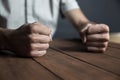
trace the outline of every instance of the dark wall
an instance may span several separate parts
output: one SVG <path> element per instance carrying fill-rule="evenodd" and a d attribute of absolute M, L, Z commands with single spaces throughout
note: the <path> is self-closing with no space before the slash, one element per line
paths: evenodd
<path fill-rule="evenodd" d="M 120 32 L 120 0 L 78 0 L 78 2 L 81 8 L 84 13 L 90 20 L 100 23 L 104 23 L 109 25 L 111 32 Z M 55 38 L 78 38 L 79 36 L 78 34 L 71 24 L 66 20 L 63 20 L 61 17 L 59 18 L 58 29 L 54 37 Z"/>

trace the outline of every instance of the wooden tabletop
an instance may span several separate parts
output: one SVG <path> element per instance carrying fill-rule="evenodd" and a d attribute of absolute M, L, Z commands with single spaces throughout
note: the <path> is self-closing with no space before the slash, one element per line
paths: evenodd
<path fill-rule="evenodd" d="M 76 39 L 72 40 L 54 40 L 51 44 L 50 48 L 49 48 L 47 53 L 45 56 L 37 58 L 22 58 L 15 56 L 6 54 L 1 52 L 0 55 L 0 80 L 120 80 L 120 44 L 110 43 L 108 49 L 105 53 L 94 53 L 85 51 L 85 47 L 84 46 L 79 39 Z"/>

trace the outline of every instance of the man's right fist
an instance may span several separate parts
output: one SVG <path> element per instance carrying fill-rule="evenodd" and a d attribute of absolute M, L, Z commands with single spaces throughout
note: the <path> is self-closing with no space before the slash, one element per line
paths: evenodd
<path fill-rule="evenodd" d="M 42 24 L 36 22 L 34 23 L 26 24 L 17 29 L 12 31 L 8 34 L 7 35 L 7 40 L 10 50 L 14 52 L 18 55 L 26 57 L 30 57 L 32 56 L 36 57 L 38 56 L 42 56 L 47 53 L 46 52 L 46 51 L 49 47 L 49 42 L 52 40 L 50 34 L 51 36 L 51 32 L 50 28 L 49 28 L 46 26 Z"/>

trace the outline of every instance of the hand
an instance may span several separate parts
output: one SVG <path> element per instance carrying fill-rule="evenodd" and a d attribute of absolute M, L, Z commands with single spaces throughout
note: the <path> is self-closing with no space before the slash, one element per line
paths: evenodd
<path fill-rule="evenodd" d="M 51 30 L 49 28 L 42 24 L 35 22 L 36 23 L 26 24 L 17 29 L 10 32 L 7 36 L 7 41 L 9 45 L 10 50 L 11 50 L 17 54 L 21 56 L 28 57 L 35 56 L 33 57 L 42 56 L 47 53 L 46 52 L 46 51 L 49 47 L 49 43 L 51 40 L 50 33 L 51 35 Z"/>
<path fill-rule="evenodd" d="M 83 27 L 85 28 L 81 29 L 80 34 L 84 44 L 86 45 L 88 51 L 97 52 L 105 52 L 107 48 L 109 39 L 109 27 L 107 25 L 103 24 L 97 24 L 89 23 L 85 26 Z"/>

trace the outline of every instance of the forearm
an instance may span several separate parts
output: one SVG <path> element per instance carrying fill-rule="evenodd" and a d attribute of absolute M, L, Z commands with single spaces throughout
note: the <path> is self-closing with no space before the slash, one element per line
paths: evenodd
<path fill-rule="evenodd" d="M 87 19 L 85 15 L 84 15 L 80 9 L 75 9 L 70 11 L 69 11 L 65 13 L 66 18 L 74 25 L 77 30 L 79 30 L 84 26 L 82 25 L 86 25 L 85 24 L 90 22 L 91 21 Z"/>

